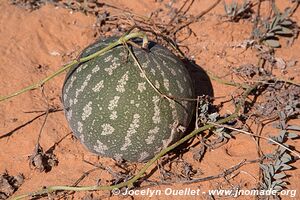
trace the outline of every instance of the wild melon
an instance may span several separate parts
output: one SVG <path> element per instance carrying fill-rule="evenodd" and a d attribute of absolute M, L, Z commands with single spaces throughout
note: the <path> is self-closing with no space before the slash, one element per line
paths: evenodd
<path fill-rule="evenodd" d="M 63 88 L 63 103 L 66 117 L 70 127 L 77 138 L 91 151 L 99 155 L 105 156 L 120 160 L 143 162 L 150 159 L 158 152 L 180 138 L 191 121 L 195 104 L 191 101 L 183 100 L 187 98 L 195 98 L 191 79 L 183 63 L 172 53 L 164 47 L 153 42 L 149 42 L 147 50 L 128 45 L 140 64 L 141 68 L 128 52 L 127 48 L 122 45 L 117 46 L 103 54 L 86 62 L 71 68 L 66 77 Z M 80 57 L 85 57 L 100 50 L 117 39 L 113 37 L 103 40 L 99 40 L 84 50 Z M 165 94 L 176 98 L 167 98 Z M 135 40 L 138 45 L 142 41 Z"/>

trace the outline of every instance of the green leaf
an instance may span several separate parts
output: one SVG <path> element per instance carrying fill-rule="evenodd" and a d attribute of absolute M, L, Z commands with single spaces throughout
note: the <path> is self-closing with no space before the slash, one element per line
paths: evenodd
<path fill-rule="evenodd" d="M 281 27 L 283 28 L 281 30 L 273 31 L 278 35 L 293 35 L 294 34 L 293 30 L 290 29 L 285 27 Z"/>
<path fill-rule="evenodd" d="M 219 117 L 219 113 L 216 112 L 216 113 L 209 114 L 208 116 L 209 120 L 211 120 L 213 122 L 217 121 L 218 117 Z"/>
<path fill-rule="evenodd" d="M 277 7 L 273 1 L 272 5 L 272 9 L 273 11 L 276 15 L 276 17 L 281 17 L 281 13 L 279 9 Z"/>
<path fill-rule="evenodd" d="M 265 156 L 268 160 L 269 159 L 273 160 L 275 156 L 274 154 L 276 153 L 268 153 L 270 154 L 265 154 Z"/>
<path fill-rule="evenodd" d="M 228 7 L 226 3 L 224 1 L 224 5 L 223 3 L 224 7 L 224 9 L 227 15 L 228 13 Z"/>
<path fill-rule="evenodd" d="M 284 149 L 281 145 L 278 150 L 278 153 L 280 157 L 287 151 L 285 147 Z"/>
<path fill-rule="evenodd" d="M 277 159 L 274 164 L 274 169 L 275 173 L 279 171 L 278 170 L 283 166 L 281 165 L 285 163 L 282 163 L 282 161 L 278 159 Z"/>
<path fill-rule="evenodd" d="M 264 179 L 265 181 L 264 182 L 268 185 L 266 186 L 270 187 L 272 183 L 272 177 L 270 175 L 267 171 L 264 171 Z"/>
<path fill-rule="evenodd" d="M 282 164 L 280 169 L 283 171 L 285 170 L 289 170 L 292 169 L 292 166 L 291 166 L 287 164 Z"/>
<path fill-rule="evenodd" d="M 229 134 L 225 132 L 223 132 L 223 136 L 226 138 L 231 138 L 233 137 Z"/>
<path fill-rule="evenodd" d="M 267 183 L 262 182 L 264 183 L 261 183 L 261 188 L 266 190 L 268 188 L 266 184 Z"/>
<path fill-rule="evenodd" d="M 270 30 L 273 32 L 280 31 L 284 28 L 280 25 L 277 25 Z"/>
<path fill-rule="evenodd" d="M 264 164 L 259 164 L 260 167 L 263 171 L 267 171 L 268 169 L 268 167 Z"/>
<path fill-rule="evenodd" d="M 281 47 L 281 46 L 278 40 L 272 39 L 269 39 L 265 40 L 265 43 L 269 46 L 273 48 L 277 48 Z"/>
<path fill-rule="evenodd" d="M 286 177 L 286 174 L 282 173 L 278 173 L 280 174 L 276 174 L 272 177 L 275 179 L 281 179 Z"/>
<path fill-rule="evenodd" d="M 278 171 L 281 167 L 281 165 L 274 165 L 274 168 L 275 172 L 279 172 Z"/>
<path fill-rule="evenodd" d="M 272 183 L 272 187 L 273 187 L 277 185 L 283 185 L 284 181 L 280 179 L 280 180 L 273 181 Z"/>
<path fill-rule="evenodd" d="M 272 21 L 269 28 L 272 30 L 275 26 L 277 26 L 279 20 L 277 16 L 275 16 L 272 20 Z"/>
<path fill-rule="evenodd" d="M 275 170 L 273 165 L 270 164 L 269 167 L 269 172 L 272 177 L 275 173 Z"/>
<path fill-rule="evenodd" d="M 279 134 L 278 139 L 280 136 L 280 140 L 279 138 L 278 142 L 283 143 L 283 142 L 286 137 L 287 131 L 285 130 L 281 130 Z"/>
<path fill-rule="evenodd" d="M 290 26 L 294 23 L 293 22 L 287 19 L 283 21 L 280 23 L 280 24 L 284 26 Z"/>
<path fill-rule="evenodd" d="M 276 166 L 278 166 L 282 164 L 281 160 L 277 159 L 274 164 Z"/>
<path fill-rule="evenodd" d="M 300 126 L 294 125 L 289 125 L 287 128 L 287 130 L 291 130 L 300 131 Z"/>
<path fill-rule="evenodd" d="M 291 161 L 292 161 L 292 157 L 287 153 L 284 153 L 280 159 L 283 163 L 287 163 Z"/>
<path fill-rule="evenodd" d="M 295 133 L 291 133 L 289 132 L 287 137 L 291 139 L 294 139 L 299 137 L 300 135 L 299 135 Z"/>
<path fill-rule="evenodd" d="M 292 8 L 291 7 L 287 7 L 287 9 L 286 7 L 282 15 L 283 18 L 288 18 L 288 17 L 291 13 L 292 12 Z"/>
<path fill-rule="evenodd" d="M 280 191 L 285 185 L 286 187 L 286 182 L 282 180 L 277 180 L 272 182 L 272 186 L 269 188 L 273 188 L 272 189 Z"/>
<path fill-rule="evenodd" d="M 274 38 L 275 34 L 274 32 L 270 32 L 265 35 L 265 39 L 270 39 Z"/>
<path fill-rule="evenodd" d="M 277 185 L 273 187 L 273 190 L 280 191 L 284 188 L 283 187 L 278 185 Z"/>
<path fill-rule="evenodd" d="M 279 185 L 283 186 L 287 186 L 288 185 L 286 181 L 283 182 Z"/>

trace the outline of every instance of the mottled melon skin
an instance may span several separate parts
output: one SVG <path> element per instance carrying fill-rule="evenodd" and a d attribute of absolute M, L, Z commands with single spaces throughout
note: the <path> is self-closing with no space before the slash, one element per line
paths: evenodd
<path fill-rule="evenodd" d="M 180 100 L 174 101 L 160 96 L 150 85 L 145 78 L 125 47 L 120 45 L 100 56 L 72 68 L 70 70 L 65 80 L 63 88 L 63 103 L 67 120 L 75 136 L 91 151 L 99 155 L 110 157 L 118 160 L 123 159 L 129 161 L 135 161 L 142 162 L 150 159 L 159 151 L 178 139 L 182 136 L 182 132 L 190 123 L 195 104 L 190 101 L 184 101 Z M 183 63 L 167 49 L 150 41 L 148 52 L 144 50 L 134 47 L 130 47 L 142 66 L 148 78 L 162 93 L 177 97 L 194 98 L 193 88 L 191 79 Z M 105 47 L 116 38 L 110 38 L 105 40 L 101 40 L 93 44 L 84 50 L 81 57 L 87 56 Z"/>

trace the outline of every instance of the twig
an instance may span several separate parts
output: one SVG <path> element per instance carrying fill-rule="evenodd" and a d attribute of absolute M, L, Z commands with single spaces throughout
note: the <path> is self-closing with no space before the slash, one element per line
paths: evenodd
<path fill-rule="evenodd" d="M 72 185 L 73 186 L 77 186 L 81 181 L 87 177 L 93 172 L 99 170 L 99 167 L 95 167 L 97 168 L 94 168 L 84 172 Z M 57 194 L 58 198 L 62 198 L 66 196 L 67 195 L 75 194 L 73 193 L 76 191 L 70 191 L 68 192 L 64 192 L 61 194 Z"/>
<path fill-rule="evenodd" d="M 290 152 L 300 158 L 300 154 L 295 151 L 294 151 L 287 147 L 276 141 L 271 138 L 266 137 L 255 134 L 242 130 L 238 129 L 222 124 L 220 124 L 212 122 L 207 122 L 210 124 L 212 124 L 216 126 L 222 127 L 236 131 L 241 133 L 255 137 L 261 138 L 274 143 Z"/>
<path fill-rule="evenodd" d="M 252 30 L 252 33 L 250 39 L 254 39 L 255 35 L 254 37 L 254 32 L 257 28 L 259 23 L 260 17 L 260 11 L 262 0 L 258 0 L 257 13 L 256 17 L 255 18 Z"/>
<path fill-rule="evenodd" d="M 275 81 L 278 81 L 287 83 L 298 86 L 300 87 L 300 83 L 298 83 L 294 81 L 282 78 L 275 78 Z"/>
<path fill-rule="evenodd" d="M 44 92 L 44 88 L 43 85 L 41 88 L 41 92 L 44 99 L 46 103 L 46 107 L 47 106 L 44 120 L 39 132 L 36 146 L 36 154 L 37 152 L 37 148 L 38 150 L 37 146 L 40 146 L 39 143 L 40 143 L 40 139 L 42 134 L 42 132 L 46 123 L 48 117 L 49 111 L 50 108 L 49 103 L 46 96 Z"/>
<path fill-rule="evenodd" d="M 89 174 L 95 171 L 101 169 L 98 167 L 91 169 L 83 173 L 80 178 L 76 180 L 76 182 L 71 186 L 77 186 L 82 180 L 88 176 L 89 176 Z"/>
<path fill-rule="evenodd" d="M 146 80 L 149 84 L 155 91 L 157 93 L 163 98 L 165 98 L 169 100 L 170 101 L 178 100 L 189 101 L 197 101 L 197 98 L 192 98 L 180 97 L 176 97 L 171 95 L 163 94 L 152 82 L 148 77 L 145 71 L 142 66 L 139 62 L 135 55 L 134 55 L 132 51 L 127 44 L 127 43 L 128 42 L 124 42 L 124 44 L 123 44 L 129 52 L 131 56 L 137 65 L 139 69 L 143 75 Z M 146 42 L 143 41 L 143 46 L 146 45 Z M 128 43 L 132 44 L 134 43 L 129 42 Z"/>
<path fill-rule="evenodd" d="M 189 184 L 203 182 L 212 180 L 225 177 L 229 175 L 239 169 L 243 166 L 249 164 L 260 162 L 266 158 L 263 157 L 259 159 L 249 160 L 244 160 L 237 164 L 225 170 L 222 173 L 215 175 L 208 176 L 200 178 L 195 178 L 191 180 L 189 180 L 179 181 L 181 183 L 185 184 Z M 179 180 L 173 181 L 148 181 L 150 180 L 146 181 L 152 183 L 138 188 L 140 189 L 147 188 L 155 186 L 164 185 L 170 185 L 174 183 L 178 183 L 178 181 Z M 252 175 L 246 172 L 242 171 L 240 171 L 247 174 L 256 180 L 256 178 Z"/>
<path fill-rule="evenodd" d="M 292 9 L 289 17 L 290 17 L 295 13 L 298 8 L 300 4 L 300 1 L 298 0 L 297 0 L 294 5 Z"/>
<path fill-rule="evenodd" d="M 176 30 L 175 28 L 174 34 L 175 34 L 184 28 L 192 24 L 193 23 L 197 22 L 199 19 L 209 12 L 218 5 L 221 1 L 222 0 L 216 0 L 215 3 L 210 6 L 210 7 L 203 11 L 195 17 L 191 19 L 184 24 L 179 27 Z"/>
<path fill-rule="evenodd" d="M 164 97 L 168 98 L 167 95 L 165 95 L 157 88 L 155 86 L 147 76 L 144 70 L 139 62 L 135 56 L 132 51 L 128 46 L 126 42 L 125 41 L 123 45 L 127 48 L 127 49 L 129 52 L 131 56 L 134 60 L 138 67 L 141 72 L 146 80 L 149 84 L 154 90 L 156 92 L 161 96 L 164 98 Z"/>
<path fill-rule="evenodd" d="M 185 0 L 185 1 L 181 7 L 179 9 L 174 16 L 168 23 L 166 26 L 166 28 L 161 32 L 165 32 L 167 30 L 167 26 L 168 27 L 171 25 L 178 15 L 183 9 L 189 0 Z M 192 0 L 189 6 L 190 7 L 194 2 L 194 0 Z M 185 14 L 188 10 L 188 9 L 183 13 Z"/>
<path fill-rule="evenodd" d="M 244 84 L 237 83 L 225 80 L 224 80 L 220 78 L 215 75 L 214 76 L 211 72 L 207 71 L 208 76 L 212 79 L 222 84 L 228 85 L 231 86 L 240 87 L 245 89 L 249 88 L 249 86 Z"/>
<path fill-rule="evenodd" d="M 41 111 L 44 112 L 40 114 L 31 119 L 25 123 L 21 125 L 6 133 L 0 136 L 0 139 L 11 136 L 13 133 L 26 126 L 30 124 L 39 118 L 45 115 L 47 111 Z M 62 109 L 51 109 L 50 107 L 49 112 L 49 114 L 55 112 L 59 112 L 64 110 Z"/>
<path fill-rule="evenodd" d="M 199 95 L 197 98 L 196 107 L 195 114 L 196 118 L 195 123 L 195 129 L 198 129 L 199 127 L 199 113 L 200 115 L 199 111 L 200 97 Z"/>
<path fill-rule="evenodd" d="M 225 177 L 237 170 L 243 166 L 247 164 L 255 163 L 260 161 L 262 159 L 258 159 L 254 160 L 249 160 L 251 161 L 244 160 L 237 164 L 238 165 L 233 166 L 228 169 L 224 170 L 225 171 L 217 175 L 209 176 L 201 178 L 195 178 L 191 180 L 181 181 L 181 183 L 188 184 L 200 182 L 207 181 L 220 178 Z"/>

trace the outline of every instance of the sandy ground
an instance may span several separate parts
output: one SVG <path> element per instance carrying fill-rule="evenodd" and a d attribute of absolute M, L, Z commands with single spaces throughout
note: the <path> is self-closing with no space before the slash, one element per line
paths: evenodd
<path fill-rule="evenodd" d="M 94 17 L 47 5 L 37 10 L 30 12 L 9 4 L 6 0 L 1 0 L 0 5 L 0 95 L 8 94 L 36 82 L 57 70 L 73 56 L 78 54 L 82 49 L 95 40 Z M 15 194 L 21 194 L 37 190 L 43 186 L 56 185 L 72 185 L 85 172 L 94 167 L 82 161 L 84 160 L 109 166 L 117 170 L 112 160 L 94 155 L 86 150 L 71 134 L 64 116 L 63 112 L 50 113 L 41 138 L 41 145 L 45 151 L 55 145 L 54 153 L 59 161 L 58 165 L 54 167 L 47 173 L 31 169 L 28 163 L 28 158 L 33 152 L 44 117 L 39 118 L 10 134 L 11 131 L 36 117 L 39 113 L 30 111 L 38 111 L 47 109 L 46 104 L 39 90 L 35 90 L 21 95 L 15 98 L 0 103 L 0 137 L 9 133 L 10 137 L 4 137 L 0 139 L 0 174 L 5 171 L 14 176 L 20 173 L 24 175 L 25 181 Z M 231 46 L 248 38 L 252 27 L 250 22 L 242 20 L 238 23 L 224 22 L 220 21 L 220 15 L 224 13 L 222 4 L 219 4 L 215 9 L 198 22 L 190 26 L 196 35 L 183 42 L 190 47 L 189 56 L 194 56 L 196 63 L 204 69 L 223 77 L 233 67 L 244 64 L 257 62 L 254 51 L 230 48 Z M 201 176 L 215 175 L 245 159 L 257 159 L 256 147 L 252 138 L 241 134 L 227 144 L 207 153 L 201 163 L 193 160 L 191 152 L 185 153 L 184 157 L 194 168 L 203 173 Z M 258 181 L 258 164 L 250 164 L 243 167 L 228 181 L 223 178 L 189 185 L 183 185 L 179 183 L 165 186 L 158 186 L 151 188 L 163 190 L 168 187 L 175 189 L 190 188 L 195 189 L 199 188 L 203 191 L 220 188 L 229 188 L 234 185 L 249 189 L 255 187 Z M 134 1 L 129 5 L 125 5 L 126 0 L 109 0 L 109 4 L 127 7 L 137 13 L 147 15 L 156 8 L 160 7 L 160 3 L 152 1 Z M 50 104 L 57 107 L 61 107 L 60 97 L 64 75 L 60 75 L 45 85 L 45 93 Z M 286 60 L 300 59 L 300 40 L 296 40 L 294 45 L 290 48 L 283 46 L 276 54 Z M 112 177 L 102 169 L 94 172 L 82 181 L 79 185 L 93 185 L 101 178 L 101 184 Z M 290 189 L 298 189 L 297 197 L 300 198 L 300 173 L 298 169 L 287 172 Z M 235 88 L 212 81 L 214 93 L 216 97 L 226 96 L 234 92 Z M 210 1 L 197 1 L 191 9 L 191 13 L 196 14 L 210 5 Z M 171 196 L 175 199 L 210 199 L 206 194 L 196 196 Z M 297 66 L 293 67 L 287 77 L 291 75 L 300 78 L 299 61 Z M 80 199 L 89 193 L 79 192 L 66 198 Z M 263 135 L 267 136 L 273 132 L 272 126 L 264 128 Z M 94 197 L 100 197 L 109 193 L 107 192 L 94 192 Z M 233 109 L 229 104 L 224 106 L 223 113 Z M 293 16 L 296 21 L 300 22 L 300 11 Z M 300 141 L 293 141 L 290 143 L 300 149 Z M 135 196 L 135 199 L 150 199 L 150 196 Z M 155 180 L 161 175 L 156 170 L 152 176 Z M 155 199 L 167 199 L 171 197 L 162 195 Z M 299 168 L 300 162 L 296 162 L 292 166 Z M 264 150 L 268 151 L 272 149 L 267 144 Z M 254 197 L 240 197 L 240 199 L 254 199 Z M 284 6 L 285 1 L 278 1 L 279 5 Z M 119 199 L 121 196 L 114 196 L 109 199 Z M 141 168 L 142 164 L 137 164 L 137 168 Z M 130 199 L 130 197 L 122 197 L 122 199 Z"/>

